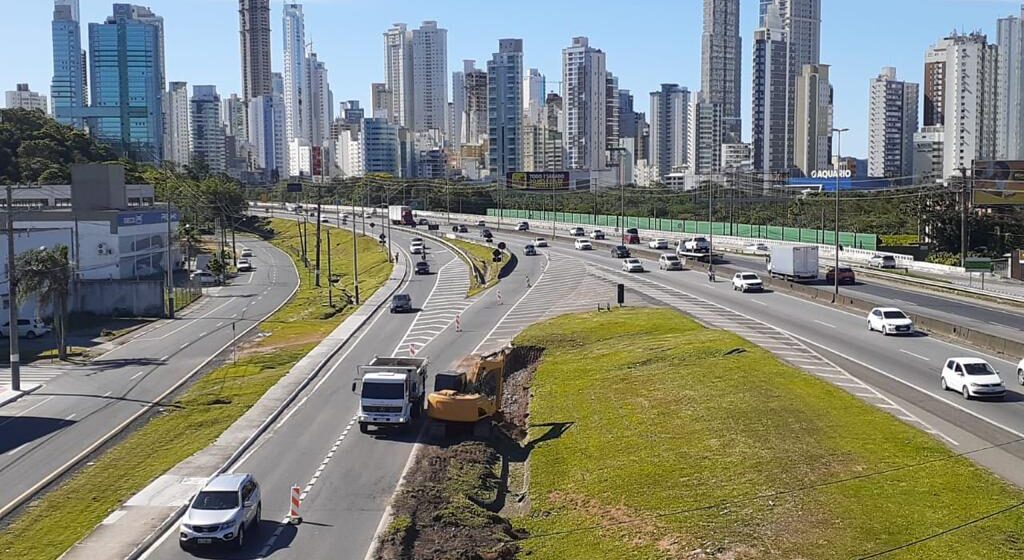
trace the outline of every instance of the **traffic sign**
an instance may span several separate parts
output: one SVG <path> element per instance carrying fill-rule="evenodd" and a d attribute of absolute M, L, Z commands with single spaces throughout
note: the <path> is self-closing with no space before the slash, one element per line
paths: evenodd
<path fill-rule="evenodd" d="M 499 242 L 497 246 L 499 250 L 503 251 L 506 250 L 507 246 L 505 242 Z"/>

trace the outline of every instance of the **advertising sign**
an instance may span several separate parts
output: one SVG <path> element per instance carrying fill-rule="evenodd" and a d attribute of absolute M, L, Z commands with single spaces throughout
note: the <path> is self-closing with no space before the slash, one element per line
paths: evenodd
<path fill-rule="evenodd" d="M 975 161 L 973 172 L 973 201 L 976 206 L 986 206 L 1024 205 L 1024 161 L 1018 160 L 998 160 L 996 161 Z"/>
<path fill-rule="evenodd" d="M 570 184 L 570 172 L 508 172 L 506 178 L 509 187 L 517 189 L 536 189 L 541 190 L 568 189 Z"/>
<path fill-rule="evenodd" d="M 167 211 L 146 211 L 144 212 L 129 212 L 118 214 L 118 227 L 158 224 L 163 224 L 167 222 Z M 179 215 L 177 211 L 171 212 L 171 223 L 179 221 Z"/>

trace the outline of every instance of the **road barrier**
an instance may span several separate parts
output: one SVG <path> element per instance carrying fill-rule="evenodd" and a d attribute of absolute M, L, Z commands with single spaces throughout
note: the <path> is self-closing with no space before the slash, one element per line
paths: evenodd
<path fill-rule="evenodd" d="M 294 525 L 302 524 L 302 518 L 300 514 L 301 498 L 301 489 L 299 486 L 293 485 L 291 489 L 290 505 L 289 512 L 287 519 L 289 524 Z"/>
<path fill-rule="evenodd" d="M 462 332 L 461 323 L 461 314 L 457 314 L 455 318 L 455 322 L 456 332 Z"/>

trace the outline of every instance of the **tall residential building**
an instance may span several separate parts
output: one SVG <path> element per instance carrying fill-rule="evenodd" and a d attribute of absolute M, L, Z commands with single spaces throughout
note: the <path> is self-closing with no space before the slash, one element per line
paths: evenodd
<path fill-rule="evenodd" d="M 605 138 L 606 150 L 610 152 L 619 148 L 620 133 L 619 126 L 619 117 L 618 78 L 608 71 L 606 77 L 606 81 L 605 100 L 606 104 L 605 115 Z M 606 161 L 611 161 L 610 155 L 608 155 Z"/>
<path fill-rule="evenodd" d="M 246 107 L 244 102 L 238 95 L 233 93 L 229 96 L 221 98 L 221 123 L 224 128 L 225 134 L 234 138 L 239 142 L 246 142 L 248 137 Z"/>
<path fill-rule="evenodd" d="M 996 45 L 988 44 L 986 35 L 976 32 L 966 35 L 957 34 L 948 38 L 951 42 L 949 48 L 945 49 L 945 86 L 943 115 L 945 136 L 944 145 L 943 178 L 958 175 L 960 167 L 971 168 L 974 160 L 989 160 L 995 158 L 996 136 L 998 49 Z"/>
<path fill-rule="evenodd" d="M 662 179 L 674 171 L 682 169 L 686 165 L 689 152 L 689 135 L 690 131 L 689 118 L 690 91 L 675 84 L 661 84 L 661 90 L 650 93 L 650 166 L 655 169 L 658 178 Z"/>
<path fill-rule="evenodd" d="M 163 156 L 163 128 L 164 62 L 162 58 L 163 32 L 162 22 L 147 9 L 126 4 L 113 4 L 113 14 L 103 23 L 90 23 L 89 28 L 91 83 L 91 107 L 78 109 L 70 108 L 71 117 L 86 117 L 91 134 L 99 141 L 109 145 L 120 154 L 137 161 L 160 162 Z"/>
<path fill-rule="evenodd" d="M 413 59 L 412 34 L 404 23 L 395 23 L 391 29 L 384 33 L 385 45 L 385 69 L 386 87 L 390 95 L 390 114 L 388 118 L 394 124 L 408 128 L 414 125 L 414 113 L 415 109 L 413 83 Z"/>
<path fill-rule="evenodd" d="M 997 20 L 998 50 L 996 137 L 996 158 L 1016 160 L 1024 159 L 1024 96 L 1024 28 L 1022 19 L 1011 16 Z"/>
<path fill-rule="evenodd" d="M 944 141 L 945 135 L 943 126 L 926 126 L 914 135 L 914 149 L 913 168 L 916 182 L 923 183 L 937 182 L 943 179 Z"/>
<path fill-rule="evenodd" d="M 796 82 L 796 94 L 794 160 L 795 166 L 803 172 L 805 176 L 810 176 L 814 171 L 829 169 L 831 165 L 833 114 L 833 89 L 829 81 L 829 65 L 819 64 L 815 65 L 807 64 Z"/>
<path fill-rule="evenodd" d="M 607 108 L 606 95 L 607 81 L 606 58 L 604 52 L 590 46 L 588 37 L 574 37 L 571 46 L 562 50 L 562 96 L 565 114 L 564 140 L 566 151 L 566 168 L 571 169 L 604 169 L 606 164 L 606 116 Z"/>
<path fill-rule="evenodd" d="M 739 142 L 742 136 L 741 107 L 742 43 L 739 29 L 740 15 L 740 0 L 704 0 L 701 71 L 701 90 L 708 102 L 721 104 L 727 142 Z"/>
<path fill-rule="evenodd" d="M 271 72 L 271 87 L 272 95 L 277 95 L 283 98 L 284 92 L 284 82 L 282 73 L 278 72 Z"/>
<path fill-rule="evenodd" d="M 191 160 L 191 132 L 190 105 L 188 91 L 186 82 L 175 81 L 168 84 L 168 91 L 164 100 L 165 104 L 164 114 L 165 118 L 164 127 L 164 159 L 179 166 L 184 166 L 189 164 Z"/>
<path fill-rule="evenodd" d="M 250 101 L 248 109 L 248 137 L 252 146 L 255 167 L 263 170 L 265 179 L 272 182 L 289 176 L 288 169 L 288 156 L 285 125 L 285 109 L 282 95 L 273 94 L 258 97 Z"/>
<path fill-rule="evenodd" d="M 306 86 L 309 109 L 309 123 L 305 139 L 309 141 L 312 146 L 329 147 L 331 139 L 330 130 L 333 119 L 333 95 L 329 86 L 328 72 L 325 64 L 319 60 L 316 53 L 310 52 L 307 57 L 307 65 L 308 69 Z"/>
<path fill-rule="evenodd" d="M 953 44 L 951 39 L 945 38 L 929 48 L 925 57 L 923 92 L 924 105 L 923 110 L 923 127 L 944 127 L 945 120 L 944 116 L 945 106 L 947 49 Z"/>
<path fill-rule="evenodd" d="M 381 118 L 370 118 L 364 120 L 362 133 L 363 155 L 363 166 L 365 174 L 378 173 L 384 173 L 398 178 L 401 173 L 401 167 L 399 141 L 399 126 Z"/>
<path fill-rule="evenodd" d="M 240 38 L 241 52 L 243 99 L 246 103 L 254 98 L 272 93 L 270 0 L 239 0 Z"/>
<path fill-rule="evenodd" d="M 30 90 L 28 84 L 24 83 L 18 83 L 14 91 L 9 91 L 5 92 L 5 100 L 7 109 L 18 108 L 43 111 L 45 114 L 48 110 L 46 96 Z"/>
<path fill-rule="evenodd" d="M 221 100 L 214 85 L 195 85 L 193 89 L 190 108 L 192 125 L 191 130 L 191 160 L 193 166 L 204 165 L 213 173 L 224 173 L 226 168 L 225 135 L 220 112 L 221 108 Z"/>
<path fill-rule="evenodd" d="M 752 122 L 752 158 L 754 171 L 780 171 L 789 169 L 790 153 L 788 144 L 789 132 L 789 76 L 787 52 L 788 46 L 787 32 L 783 26 L 777 5 L 771 2 L 763 5 L 762 26 L 754 32 L 753 61 Z"/>
<path fill-rule="evenodd" d="M 868 132 L 868 176 L 873 177 L 911 177 L 914 173 L 914 138 L 918 125 L 918 84 L 896 80 L 896 68 L 885 67 L 879 75 L 871 81 Z"/>
<path fill-rule="evenodd" d="M 283 18 L 284 69 L 282 74 L 284 82 L 284 96 L 286 127 L 286 137 L 288 141 L 298 138 L 310 140 L 310 101 L 307 87 L 309 80 L 309 71 L 304 28 L 304 18 L 301 4 L 289 3 L 284 5 Z"/>
<path fill-rule="evenodd" d="M 438 130 L 443 133 L 446 129 L 446 105 L 448 100 L 447 29 L 439 28 L 436 21 L 425 21 L 419 28 L 412 31 L 412 89 L 414 93 L 413 122 L 412 128 L 416 131 Z"/>
<path fill-rule="evenodd" d="M 721 172 L 721 161 L 722 145 L 725 144 L 726 130 L 724 114 L 725 105 L 711 101 L 700 91 L 690 102 L 688 119 L 689 129 L 687 144 L 688 152 L 687 163 L 692 174 L 703 175 Z"/>
<path fill-rule="evenodd" d="M 500 39 L 498 52 L 493 54 L 487 65 L 487 84 L 488 96 L 487 109 L 489 128 L 489 154 L 488 163 L 491 174 L 503 179 L 508 172 L 522 170 L 523 45 L 522 39 Z"/>
<path fill-rule="evenodd" d="M 372 118 L 383 118 L 388 119 L 392 115 L 391 96 L 386 84 L 382 83 L 371 83 L 371 112 Z"/>
<path fill-rule="evenodd" d="M 466 106 L 466 89 L 465 76 L 467 67 L 472 68 L 474 61 L 463 60 L 463 69 L 452 73 L 452 100 L 450 110 L 449 122 L 450 129 L 448 135 L 448 141 L 453 148 L 454 152 L 458 153 L 462 144 L 462 135 Z"/>
<path fill-rule="evenodd" d="M 87 106 L 87 89 L 85 53 L 82 49 L 81 31 L 79 19 L 79 0 L 55 0 L 53 18 L 51 25 L 53 62 L 53 74 L 50 92 L 50 100 L 52 104 L 52 113 L 58 122 L 80 128 L 84 128 L 84 122 L 81 117 L 73 117 L 66 115 L 69 109 L 77 110 Z"/>
<path fill-rule="evenodd" d="M 523 112 L 526 124 L 536 125 L 540 126 L 542 118 L 544 102 L 546 93 L 546 82 L 545 77 L 537 68 L 532 68 L 524 75 L 523 94 Z"/>
<path fill-rule="evenodd" d="M 466 104 L 462 127 L 462 143 L 477 146 L 483 145 L 487 141 L 489 128 L 488 117 L 488 74 L 486 70 L 476 68 L 473 60 L 464 61 L 464 76 Z"/>

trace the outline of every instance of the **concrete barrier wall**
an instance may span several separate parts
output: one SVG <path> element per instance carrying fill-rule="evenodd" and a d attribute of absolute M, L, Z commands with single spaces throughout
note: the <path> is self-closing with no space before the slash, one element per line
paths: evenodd
<path fill-rule="evenodd" d="M 162 317 L 165 311 L 164 284 L 163 280 L 81 280 L 74 283 L 71 311 L 107 316 L 112 315 L 146 317 Z"/>

